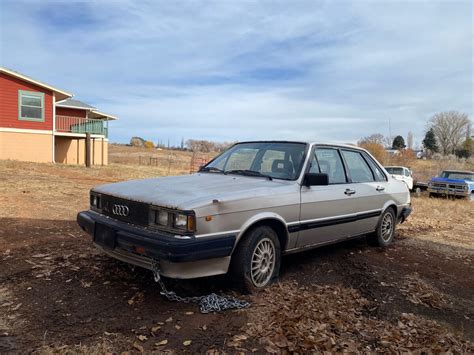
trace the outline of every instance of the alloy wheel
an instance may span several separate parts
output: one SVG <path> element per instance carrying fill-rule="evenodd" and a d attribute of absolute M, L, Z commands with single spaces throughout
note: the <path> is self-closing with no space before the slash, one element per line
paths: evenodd
<path fill-rule="evenodd" d="M 257 287 L 262 287 L 266 285 L 270 280 L 274 272 L 275 266 L 275 260 L 276 256 L 274 244 L 271 239 L 267 238 L 262 238 L 257 244 L 252 255 L 251 262 L 251 277 L 253 284 Z"/>
<path fill-rule="evenodd" d="M 394 225 L 393 221 L 393 217 L 391 213 L 387 212 L 384 216 L 382 220 L 381 229 L 381 236 L 384 242 L 386 242 L 390 241 L 391 237 L 392 237 Z"/>

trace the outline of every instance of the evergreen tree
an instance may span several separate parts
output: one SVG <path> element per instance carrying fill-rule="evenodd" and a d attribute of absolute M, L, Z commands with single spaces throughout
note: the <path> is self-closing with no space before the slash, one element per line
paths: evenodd
<path fill-rule="evenodd" d="M 432 128 L 430 128 L 426 133 L 422 143 L 425 148 L 435 153 L 439 151 L 439 150 L 434 132 Z"/>
<path fill-rule="evenodd" d="M 392 144 L 392 149 L 395 149 L 400 150 L 406 147 L 405 144 L 404 138 L 401 136 L 399 135 L 395 137 Z"/>

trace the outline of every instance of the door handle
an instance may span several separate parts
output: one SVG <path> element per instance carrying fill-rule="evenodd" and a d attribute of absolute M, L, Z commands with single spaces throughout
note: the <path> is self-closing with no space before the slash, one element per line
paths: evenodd
<path fill-rule="evenodd" d="M 377 186 L 376 189 L 378 191 L 384 191 L 385 189 L 385 187 L 381 186 Z"/>
<path fill-rule="evenodd" d="M 357 192 L 355 191 L 356 190 L 346 189 L 344 193 L 347 195 L 349 195 L 349 196 L 354 194 Z"/>

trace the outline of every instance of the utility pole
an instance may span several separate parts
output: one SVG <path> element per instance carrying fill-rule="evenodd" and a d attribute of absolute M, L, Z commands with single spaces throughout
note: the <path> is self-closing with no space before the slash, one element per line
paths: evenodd
<path fill-rule="evenodd" d="M 391 123 L 391 119 L 389 116 L 389 137 L 392 142 L 392 136 Z"/>

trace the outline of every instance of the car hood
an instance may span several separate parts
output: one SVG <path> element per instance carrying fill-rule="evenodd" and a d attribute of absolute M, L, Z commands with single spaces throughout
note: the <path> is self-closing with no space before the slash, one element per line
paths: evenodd
<path fill-rule="evenodd" d="M 462 179 L 453 179 L 436 177 L 431 179 L 431 182 L 440 182 L 457 183 L 474 184 L 474 181 Z"/>
<path fill-rule="evenodd" d="M 217 173 L 196 173 L 198 174 L 135 180 L 127 181 L 93 187 L 94 192 L 100 193 L 131 200 L 153 204 L 159 206 L 187 210 L 211 204 L 213 200 L 226 201 L 249 198 L 270 194 L 276 189 L 284 187 L 295 183 L 283 180 L 270 180 L 258 177 L 249 177 L 233 175 L 225 175 Z"/>

